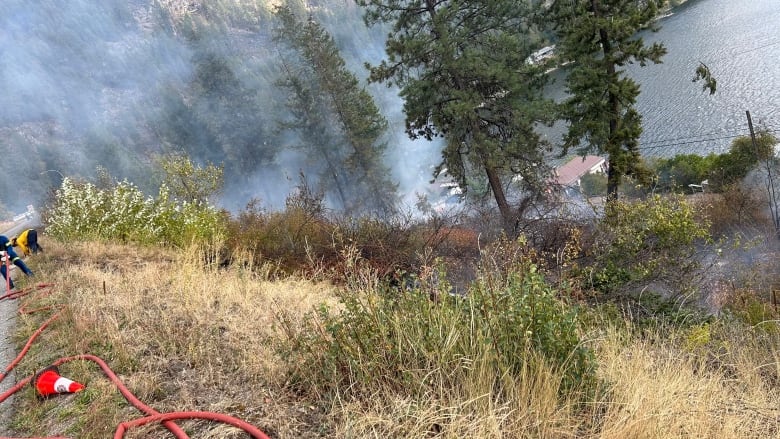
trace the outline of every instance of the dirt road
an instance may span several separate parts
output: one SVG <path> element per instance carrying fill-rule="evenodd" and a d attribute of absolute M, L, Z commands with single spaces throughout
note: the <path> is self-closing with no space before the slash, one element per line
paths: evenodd
<path fill-rule="evenodd" d="M 15 330 L 18 308 L 17 300 L 0 300 L 0 370 L 4 371 L 7 366 L 15 359 L 17 353 L 12 340 L 12 335 Z M 0 436 L 9 436 L 13 433 L 9 428 L 14 400 L 14 395 L 0 404 Z M 4 235 L 10 237 L 27 227 L 34 227 L 33 223 L 26 220 L 22 221 L 3 223 L 0 229 Z M 16 377 L 13 370 L 0 382 L 0 393 L 4 393 L 16 383 Z M 6 284 L 0 275 L 2 296 L 6 294 Z M 20 270 L 10 270 L 13 280 L 20 274 Z"/>
<path fill-rule="evenodd" d="M 12 342 L 11 336 L 15 328 L 17 312 L 17 303 L 13 300 L 2 300 L 0 303 L 0 367 L 4 370 L 13 360 L 17 354 Z M 12 410 L 14 395 L 0 404 L 0 435 L 5 436 L 10 436 L 12 432 L 8 431 Z M 0 384 L 0 393 L 4 393 L 14 385 L 16 381 L 14 372 L 12 370 Z M 5 291 L 5 285 L 2 290 Z"/>

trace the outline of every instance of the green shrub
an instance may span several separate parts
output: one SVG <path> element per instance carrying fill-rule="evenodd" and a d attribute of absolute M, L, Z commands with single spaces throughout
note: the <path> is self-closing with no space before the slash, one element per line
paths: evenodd
<path fill-rule="evenodd" d="M 535 265 L 529 264 L 521 271 L 513 271 L 502 285 L 497 286 L 478 281 L 470 292 L 468 305 L 463 312 L 469 316 L 476 311 L 476 323 L 482 326 L 476 328 L 479 332 L 477 336 L 483 343 L 491 343 L 496 351 L 499 362 L 498 369 L 516 374 L 520 373 L 525 358 L 523 354 L 529 345 L 532 350 L 542 353 L 551 364 L 565 369 L 563 389 L 571 389 L 591 380 L 594 366 L 590 351 L 582 345 L 578 331 L 578 316 L 576 310 L 558 299 L 557 292 L 547 284 Z"/>
<path fill-rule="evenodd" d="M 373 275 L 358 269 L 350 287 L 339 294 L 340 306 L 334 308 L 323 306 L 299 323 L 280 315 L 281 326 L 286 337 L 279 347 L 289 366 L 291 381 L 305 391 L 324 396 L 344 395 L 369 397 L 380 392 L 393 391 L 416 396 L 431 392 L 467 393 L 464 387 L 487 375 L 494 380 L 489 391 L 500 395 L 510 393 L 505 383 L 521 381 L 530 366 L 541 360 L 564 376 L 560 391 L 565 392 L 584 388 L 593 380 L 594 364 L 591 351 L 583 345 L 578 335 L 577 311 L 556 299 L 556 292 L 548 286 L 534 265 L 530 264 L 499 283 L 488 281 L 478 282 L 465 297 L 449 296 L 447 282 L 426 280 L 411 283 L 411 287 L 381 291 Z M 432 279 L 444 279 L 445 273 L 439 272 Z"/>
<path fill-rule="evenodd" d="M 588 197 L 601 196 L 606 195 L 607 189 L 607 178 L 605 174 L 599 173 L 589 173 L 582 176 L 580 180 L 580 186 L 583 193 Z"/>
<path fill-rule="evenodd" d="M 123 181 L 102 190 L 89 183 L 77 183 L 66 177 L 55 194 L 53 205 L 49 207 L 46 219 L 47 234 L 62 241 L 92 239 L 159 245 L 185 246 L 193 242 L 201 242 L 221 239 L 224 235 L 224 213 L 202 203 L 175 202 L 171 199 L 165 185 L 161 188 L 157 198 L 146 197 L 133 183 Z"/>
<path fill-rule="evenodd" d="M 741 289 L 734 293 L 724 306 L 724 310 L 728 312 L 741 321 L 757 330 L 775 334 L 780 334 L 780 327 L 778 324 L 779 313 L 775 307 L 758 297 L 755 292 L 747 289 Z"/>
<path fill-rule="evenodd" d="M 677 195 L 665 197 L 655 195 L 641 201 L 615 201 L 607 204 L 604 218 L 598 223 L 588 251 L 589 259 L 583 263 L 581 276 L 591 288 L 603 293 L 625 293 L 653 285 L 667 287 L 673 295 L 688 294 L 694 291 L 695 274 L 701 267 L 696 257 L 697 245 L 710 240 L 708 225 L 697 221 L 694 209 L 683 197 Z"/>
<path fill-rule="evenodd" d="M 693 352 L 703 351 L 712 340 L 712 334 L 710 322 L 705 322 L 700 324 L 691 326 L 691 327 L 681 331 L 684 336 L 683 341 L 683 346 L 686 351 Z"/>
<path fill-rule="evenodd" d="M 711 172 L 710 185 L 713 189 L 719 191 L 743 180 L 748 174 L 753 169 L 760 163 L 764 163 L 768 160 L 772 160 L 774 153 L 774 146 L 779 142 L 771 133 L 763 131 L 756 134 L 755 145 L 750 136 L 742 136 L 733 140 L 729 152 L 717 156 Z"/>
<path fill-rule="evenodd" d="M 663 158 L 656 159 L 653 164 L 657 177 L 656 185 L 659 190 L 666 192 L 679 191 L 686 192 L 690 190 L 688 185 L 693 184 L 699 185 L 703 181 L 708 179 L 716 163 L 717 159 L 715 154 L 711 154 L 705 157 L 694 154 L 681 154 L 667 159 Z"/>
<path fill-rule="evenodd" d="M 742 136 L 734 139 L 728 152 L 721 154 L 710 154 L 706 156 L 701 156 L 694 154 L 683 154 L 668 158 L 658 158 L 651 163 L 656 175 L 656 189 L 666 192 L 687 191 L 689 184 L 701 184 L 703 180 L 708 180 L 710 190 L 717 192 L 723 191 L 740 182 L 758 165 L 772 159 L 773 155 L 773 147 L 778 143 L 778 139 L 772 134 L 766 131 L 760 131 L 756 136 L 755 145 L 750 136 Z"/>

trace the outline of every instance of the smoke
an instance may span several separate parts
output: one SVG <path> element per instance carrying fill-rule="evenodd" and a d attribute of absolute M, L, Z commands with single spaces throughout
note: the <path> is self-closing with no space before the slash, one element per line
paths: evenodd
<path fill-rule="evenodd" d="M 0 164 L 0 216 L 24 211 L 29 203 L 40 206 L 65 175 L 92 180 L 99 165 L 117 179 L 130 179 L 146 192 L 154 195 L 160 179 L 152 173 L 154 153 L 184 149 L 197 163 L 225 163 L 227 188 L 217 204 L 235 212 L 256 197 L 269 209 L 284 207 L 284 200 L 299 182 L 299 174 L 308 172 L 301 152 L 287 149 L 291 134 L 278 131 L 278 122 L 284 118 L 284 97 L 276 83 L 280 73 L 278 53 L 270 39 L 271 23 L 241 29 L 224 22 L 195 34 L 170 27 L 170 21 L 153 0 L 4 0 L 0 8 L 0 145 L 4 160 Z M 384 57 L 384 29 L 369 29 L 362 23 L 362 12 L 352 1 L 313 11 L 335 38 L 351 71 L 363 80 L 390 124 L 386 159 L 405 204 L 412 206 L 431 178 L 432 167 L 440 161 L 441 144 L 411 140 L 405 135 L 402 103 L 397 90 L 378 84 L 367 84 L 365 62 L 376 64 Z M 215 77 L 221 95 L 207 93 Z"/>
<path fill-rule="evenodd" d="M 63 5 L 59 2 L 40 0 L 26 1 L 6 0 L 0 18 L 0 60 L 0 79 L 3 87 L 1 116 L 4 124 L 44 121 L 55 121 L 62 129 L 79 135 L 96 126 L 117 124 L 114 112 L 119 108 L 130 108 L 152 100 L 162 84 L 185 81 L 190 73 L 190 52 L 186 46 L 162 33 L 147 33 L 139 25 L 128 3 L 119 1 L 75 0 Z"/>
<path fill-rule="evenodd" d="M 390 122 L 390 127 L 395 127 L 389 134 L 387 155 L 386 153 L 387 163 L 391 164 L 394 179 L 400 184 L 398 189 L 403 211 L 412 211 L 418 199 L 418 194 L 437 197 L 441 194 L 431 193 L 430 186 L 434 168 L 441 160 L 441 152 L 442 146 L 441 141 L 411 140 L 403 130 L 405 117 L 401 98 L 394 94 L 395 90 L 383 86 L 385 95 L 381 95 L 374 87 L 373 91 L 375 98 L 384 115 Z M 436 198 L 429 201 L 436 202 Z"/>
<path fill-rule="evenodd" d="M 97 164 L 103 164 L 120 177 L 127 176 L 142 158 L 139 146 L 149 147 L 140 138 L 131 144 L 123 140 L 139 134 L 138 124 L 144 124 L 163 84 L 183 84 L 191 74 L 190 49 L 169 35 L 147 31 L 140 22 L 138 2 L 94 0 L 74 0 L 64 3 L 51 0 L 4 0 L 0 9 L 0 125 L 4 157 L 0 188 L 4 189 L 2 199 L 5 208 L 16 211 L 31 203 L 39 203 L 49 188 L 59 183 L 63 175 L 83 175 L 93 172 Z"/>
<path fill-rule="evenodd" d="M 441 162 L 443 143 L 440 138 L 430 142 L 423 139 L 411 140 L 405 132 L 405 115 L 403 109 L 403 102 L 397 87 L 389 87 L 384 84 L 368 84 L 368 70 L 364 64 L 377 65 L 385 58 L 385 37 L 391 30 L 389 25 L 365 26 L 362 16 L 363 11 L 350 2 L 353 7 L 337 8 L 334 13 L 322 16 L 322 23 L 340 47 L 348 68 L 363 82 L 390 126 L 387 138 L 386 162 L 392 170 L 393 178 L 399 185 L 398 189 L 402 211 L 413 211 L 420 195 L 431 197 L 432 202 L 438 201 L 441 191 L 432 192 L 435 188 L 430 184 L 435 166 Z M 354 23 L 352 27 L 343 26 L 345 22 Z"/>

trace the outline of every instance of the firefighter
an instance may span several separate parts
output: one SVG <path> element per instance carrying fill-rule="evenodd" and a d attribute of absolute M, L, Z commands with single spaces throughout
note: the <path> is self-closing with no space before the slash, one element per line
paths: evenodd
<path fill-rule="evenodd" d="M 26 229 L 16 237 L 12 237 L 10 241 L 12 246 L 21 248 L 22 251 L 25 256 L 29 256 L 31 254 L 36 254 L 40 251 L 43 251 L 42 247 L 38 244 L 37 237 L 37 231 L 34 229 Z"/>
<path fill-rule="evenodd" d="M 14 283 L 10 276 L 10 272 L 8 272 L 7 263 L 12 263 L 18 267 L 28 276 L 34 276 L 33 273 L 16 253 L 13 248 L 9 239 L 5 235 L 0 235 L 0 251 L 3 251 L 3 259 L 2 264 L 0 267 L 0 272 L 8 283 L 11 289 L 14 289 Z"/>

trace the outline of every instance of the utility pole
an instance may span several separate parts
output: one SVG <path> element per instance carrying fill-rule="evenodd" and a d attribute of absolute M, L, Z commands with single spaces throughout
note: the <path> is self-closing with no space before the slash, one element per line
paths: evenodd
<path fill-rule="evenodd" d="M 769 202 L 769 206 L 772 217 L 773 223 L 777 237 L 780 239 L 780 215 L 778 214 L 774 183 L 771 170 L 772 166 L 772 160 L 774 157 L 774 148 L 771 157 L 767 157 L 764 161 L 767 174 L 767 181 L 766 185 Z M 753 147 L 758 159 L 759 150 L 757 146 L 756 139 L 751 116 L 749 111 L 746 112 L 747 119 Z"/>

